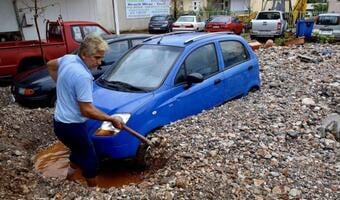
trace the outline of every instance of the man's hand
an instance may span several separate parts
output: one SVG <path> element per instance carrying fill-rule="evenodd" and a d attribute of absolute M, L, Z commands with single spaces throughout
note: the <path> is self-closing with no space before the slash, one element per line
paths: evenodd
<path fill-rule="evenodd" d="M 124 122 L 123 122 L 121 117 L 112 117 L 111 116 L 110 121 L 114 127 L 118 129 L 122 129 L 124 124 Z"/>
<path fill-rule="evenodd" d="M 118 129 L 122 129 L 124 124 L 121 117 L 112 117 L 104 113 L 93 106 L 91 102 L 78 102 L 78 104 L 80 108 L 81 114 L 85 117 L 86 117 L 97 120 L 103 121 L 107 121 L 111 122 L 114 127 Z"/>
<path fill-rule="evenodd" d="M 58 76 L 58 63 L 57 59 L 52 59 L 54 60 L 50 60 L 47 64 L 47 68 L 50 75 L 54 81 L 56 81 Z"/>

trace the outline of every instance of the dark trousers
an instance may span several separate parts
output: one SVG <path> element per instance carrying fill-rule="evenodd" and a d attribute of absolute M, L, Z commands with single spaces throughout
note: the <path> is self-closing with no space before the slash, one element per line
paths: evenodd
<path fill-rule="evenodd" d="M 90 137 L 87 133 L 86 128 L 86 123 L 70 123 L 70 124 L 59 122 L 54 120 L 54 131 L 59 140 L 71 150 L 70 161 L 80 166 L 82 170 L 83 176 L 86 178 L 92 178 L 96 176 L 97 171 L 98 159 L 95 150 L 94 146 Z"/>

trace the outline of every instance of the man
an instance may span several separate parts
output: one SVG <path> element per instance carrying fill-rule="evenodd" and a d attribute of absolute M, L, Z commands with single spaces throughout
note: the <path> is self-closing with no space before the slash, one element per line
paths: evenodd
<path fill-rule="evenodd" d="M 57 101 L 54 116 L 54 131 L 59 140 L 63 142 L 71 150 L 70 159 L 71 163 L 79 165 L 82 170 L 83 175 L 86 179 L 89 186 L 96 186 L 95 178 L 96 174 L 96 168 L 98 164 L 98 160 L 93 143 L 86 130 L 86 120 L 89 118 L 104 121 L 108 121 L 112 123 L 114 127 L 121 129 L 123 125 L 121 119 L 109 116 L 93 106 L 92 101 L 93 77 L 90 70 L 96 68 L 101 62 L 108 47 L 107 43 L 100 36 L 90 35 L 85 38 L 80 47 L 78 55 L 66 55 L 60 58 L 49 61 L 47 65 L 50 76 L 56 81 Z"/>

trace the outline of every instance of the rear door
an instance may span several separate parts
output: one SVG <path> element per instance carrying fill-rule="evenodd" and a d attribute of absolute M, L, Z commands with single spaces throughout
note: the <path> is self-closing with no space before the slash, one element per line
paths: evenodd
<path fill-rule="evenodd" d="M 241 96 L 247 93 L 249 80 L 256 71 L 256 68 L 252 64 L 248 51 L 240 41 L 232 40 L 229 40 L 220 42 L 220 47 L 222 51 L 223 61 L 224 66 L 223 85 L 224 89 L 225 87 L 224 98 L 225 100 L 229 100 L 233 98 Z"/>

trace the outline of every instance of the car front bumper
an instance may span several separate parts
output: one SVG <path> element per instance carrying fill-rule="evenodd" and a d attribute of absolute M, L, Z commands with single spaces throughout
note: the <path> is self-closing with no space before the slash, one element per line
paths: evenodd
<path fill-rule="evenodd" d="M 196 28 L 183 28 L 185 27 L 181 28 L 183 27 L 177 28 L 173 27 L 173 31 L 195 31 L 198 29 Z"/>
<path fill-rule="evenodd" d="M 250 34 L 251 36 L 256 37 L 276 37 L 281 35 L 281 32 L 275 31 L 252 31 Z"/>

